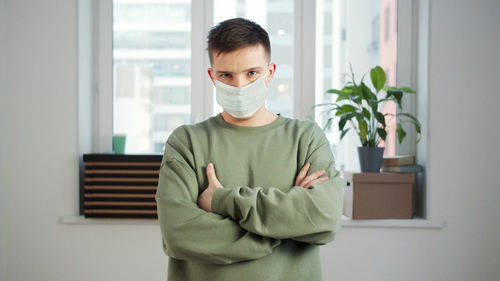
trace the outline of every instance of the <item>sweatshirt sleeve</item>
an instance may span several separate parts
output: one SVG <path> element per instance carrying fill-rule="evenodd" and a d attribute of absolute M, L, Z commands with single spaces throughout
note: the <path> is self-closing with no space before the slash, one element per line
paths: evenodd
<path fill-rule="evenodd" d="M 312 185 L 308 189 L 298 186 L 292 186 L 289 190 L 285 191 L 275 187 L 240 187 L 217 189 L 212 199 L 212 211 L 223 216 L 228 216 L 240 224 L 244 229 L 261 236 L 277 239 L 292 239 L 303 242 L 315 244 L 325 244 L 334 240 L 336 233 L 340 230 L 343 202 L 343 188 L 345 181 L 340 177 L 340 173 L 334 168 L 334 162 L 329 143 L 321 129 L 315 124 L 307 149 L 307 157 L 300 167 L 308 161 L 311 165 L 308 174 L 324 169 L 328 180 Z"/>
<path fill-rule="evenodd" d="M 159 224 L 161 229 L 163 249 L 166 254 L 173 258 L 213 264 L 228 264 L 243 261 L 257 259 L 270 254 L 273 248 L 281 244 L 280 240 L 260 236 L 244 229 L 229 218 L 205 211 L 199 208 L 197 204 L 198 192 L 198 186 L 195 172 L 188 164 L 178 159 L 163 159 L 159 173 L 159 182 L 156 197 Z"/>

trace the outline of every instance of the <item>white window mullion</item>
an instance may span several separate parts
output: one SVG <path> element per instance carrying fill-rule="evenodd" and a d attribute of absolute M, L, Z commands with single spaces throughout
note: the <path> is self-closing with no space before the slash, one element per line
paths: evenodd
<path fill-rule="evenodd" d="M 322 91 L 325 87 L 324 82 L 323 84 L 325 74 L 324 71 L 324 53 L 322 49 L 325 43 L 324 41 L 324 37 L 322 33 L 325 24 L 324 19 L 324 1 L 320 0 L 315 2 L 316 7 L 315 17 L 314 21 L 316 22 L 315 31 L 316 34 L 314 42 L 315 46 L 315 54 L 314 59 L 315 63 L 314 67 L 315 71 L 315 79 L 314 84 L 316 88 L 315 89 L 314 95 L 309 98 L 314 98 L 315 104 L 322 102 L 324 93 Z M 316 122 L 322 127 L 325 121 L 313 112 L 314 117 Z"/>
<path fill-rule="evenodd" d="M 315 78 L 315 67 L 316 23 L 315 17 L 316 15 L 316 1 L 295 0 L 294 5 L 295 16 L 294 59 L 294 118 L 301 119 L 314 120 L 314 111 L 312 107 L 315 103 L 315 95 L 316 91 Z"/>
<path fill-rule="evenodd" d="M 113 70 L 112 65 L 113 61 L 112 56 L 113 52 L 112 47 L 113 34 L 112 29 L 112 0 L 93 0 L 93 6 L 95 19 L 93 28 L 94 40 L 94 52 L 95 52 L 93 64 L 94 81 L 93 110 L 92 122 L 93 128 L 92 151 L 96 153 L 110 153 L 112 149 L 113 121 Z"/>
<path fill-rule="evenodd" d="M 414 8 L 415 1 L 398 1 L 398 25 L 397 60 L 397 87 L 408 86 L 416 90 L 416 70 L 415 72 L 417 50 L 416 25 L 417 15 L 414 13 L 418 10 Z M 412 124 L 403 125 L 407 135 L 402 143 L 397 142 L 397 154 L 402 155 L 415 155 L 416 149 L 416 133 Z M 404 94 L 402 105 L 404 113 L 409 113 L 416 116 L 416 95 Z M 398 108 L 397 113 L 401 112 Z"/>
<path fill-rule="evenodd" d="M 428 98 L 429 56 L 428 52 L 429 46 L 429 27 L 430 5 L 430 0 L 420 0 L 416 9 L 418 12 L 418 21 L 417 34 L 418 40 L 416 68 L 417 70 L 417 83 L 416 87 L 418 92 L 417 95 L 417 114 L 416 116 L 422 125 L 422 138 L 418 145 L 417 154 L 417 158 L 419 163 L 425 166 L 429 158 L 428 151 L 429 135 L 426 133 L 429 131 L 428 114 Z"/>
<path fill-rule="evenodd" d="M 193 124 L 207 119 L 212 116 L 213 106 L 213 93 L 211 81 L 207 74 L 207 70 L 210 66 L 209 60 L 206 49 L 206 37 L 213 23 L 213 0 L 192 0 L 191 7 L 191 17 L 192 21 L 191 38 L 191 120 Z"/>

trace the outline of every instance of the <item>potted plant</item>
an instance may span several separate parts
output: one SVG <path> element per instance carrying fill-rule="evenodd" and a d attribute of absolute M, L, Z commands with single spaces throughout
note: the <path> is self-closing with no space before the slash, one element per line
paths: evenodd
<path fill-rule="evenodd" d="M 333 114 L 327 120 L 323 130 L 330 129 L 333 121 L 338 119 L 338 128 L 340 132 L 340 139 L 341 141 L 350 129 L 353 128 L 359 137 L 362 146 L 357 148 L 362 172 L 379 172 L 382 160 L 384 148 L 378 146 L 380 140 L 385 141 L 387 136 L 385 116 L 394 115 L 387 113 L 384 114 L 378 110 L 386 102 L 391 100 L 395 101 L 401 112 L 402 106 L 401 102 L 404 93 L 415 94 L 415 91 L 408 87 L 397 88 L 397 87 L 384 86 L 386 81 L 386 76 L 384 71 L 379 65 L 370 70 L 370 76 L 371 82 L 375 90 L 375 93 L 364 83 L 364 75 L 360 82 L 356 83 L 351 66 L 352 81 L 348 81 L 342 89 L 330 89 L 325 94 L 334 94 L 338 96 L 335 103 L 324 103 L 313 106 L 324 106 L 329 107 L 328 114 Z M 421 124 L 413 115 L 406 113 L 400 112 L 396 114 L 397 122 L 396 130 L 399 144 L 405 138 L 406 133 L 401 124 L 404 123 L 412 123 L 418 135 L 417 144 L 420 139 L 421 133 Z M 350 126 L 346 126 L 349 121 Z"/>

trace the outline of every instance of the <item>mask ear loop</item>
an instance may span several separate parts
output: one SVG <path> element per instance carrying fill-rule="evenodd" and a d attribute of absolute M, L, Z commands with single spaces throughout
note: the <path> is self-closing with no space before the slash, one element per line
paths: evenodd
<path fill-rule="evenodd" d="M 270 75 L 270 71 L 269 73 L 270 68 L 268 67 L 267 71 L 266 69 L 266 73 L 267 74 L 263 75 L 263 79 L 264 78 Z"/>
<path fill-rule="evenodd" d="M 266 72 L 267 73 L 263 75 L 259 78 L 263 78 L 261 79 L 265 81 L 263 81 L 267 89 L 269 87 L 269 83 L 266 81 L 265 80 L 266 77 L 270 75 L 269 73 L 269 69 L 267 69 Z"/>

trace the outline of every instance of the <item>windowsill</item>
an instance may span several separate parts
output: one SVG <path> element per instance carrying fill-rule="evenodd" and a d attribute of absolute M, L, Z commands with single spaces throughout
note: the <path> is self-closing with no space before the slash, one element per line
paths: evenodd
<path fill-rule="evenodd" d="M 446 227 L 446 223 L 445 219 L 431 220 L 421 218 L 405 219 L 384 219 L 362 220 L 353 220 L 344 216 L 342 218 L 342 227 L 360 227 L 383 228 L 431 228 L 440 229 Z M 119 225 L 158 225 L 158 221 L 155 219 L 100 219 L 86 218 L 83 216 L 62 216 L 59 220 L 59 224 L 96 224 Z"/>

